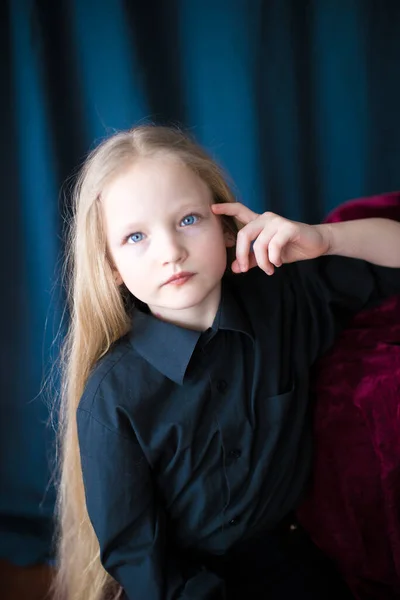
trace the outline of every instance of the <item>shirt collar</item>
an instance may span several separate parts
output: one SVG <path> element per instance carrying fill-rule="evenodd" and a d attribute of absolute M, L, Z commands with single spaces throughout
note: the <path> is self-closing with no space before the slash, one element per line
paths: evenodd
<path fill-rule="evenodd" d="M 135 309 L 133 313 L 133 324 L 130 339 L 132 345 L 139 354 L 165 376 L 178 384 L 182 385 L 187 368 L 196 346 L 203 332 L 183 328 L 161 320 L 150 314 Z M 212 326 L 212 330 L 217 331 L 221 329 L 242 332 L 253 338 L 251 326 L 242 308 L 239 304 L 228 281 L 224 278 L 222 284 L 221 302 Z"/>

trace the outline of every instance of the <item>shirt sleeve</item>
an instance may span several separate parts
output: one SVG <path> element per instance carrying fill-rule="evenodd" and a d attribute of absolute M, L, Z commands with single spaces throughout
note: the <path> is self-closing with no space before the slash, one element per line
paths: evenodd
<path fill-rule="evenodd" d="M 289 276 L 295 299 L 298 320 L 302 322 L 302 334 L 305 338 L 311 364 L 331 346 L 340 331 L 354 314 L 381 301 L 393 295 L 400 294 L 400 269 L 377 266 L 361 260 L 336 256 L 327 256 L 313 260 L 295 263 Z"/>
<path fill-rule="evenodd" d="M 225 596 L 225 583 L 218 576 L 199 565 L 188 564 L 174 552 L 172 544 L 168 543 L 166 515 L 157 496 L 150 468 L 138 442 L 134 437 L 124 437 L 118 432 L 108 428 L 85 410 L 78 410 L 77 417 L 79 441 L 87 510 L 99 542 L 101 560 L 105 569 L 123 587 L 127 600 L 223 600 Z"/>

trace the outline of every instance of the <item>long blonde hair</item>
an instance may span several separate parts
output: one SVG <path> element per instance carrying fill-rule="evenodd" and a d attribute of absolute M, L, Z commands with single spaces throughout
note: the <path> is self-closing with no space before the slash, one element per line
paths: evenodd
<path fill-rule="evenodd" d="M 98 542 L 90 521 L 86 507 L 76 424 L 76 410 L 89 375 L 97 360 L 108 351 L 111 345 L 131 328 L 131 320 L 125 306 L 122 290 L 116 284 L 107 254 L 106 241 L 102 225 L 101 208 L 98 201 L 104 186 L 129 166 L 138 157 L 166 153 L 178 157 L 208 185 L 216 202 L 233 202 L 234 197 L 219 166 L 187 135 L 178 129 L 148 125 L 115 134 L 104 141 L 88 156 L 78 178 L 74 193 L 73 213 L 66 251 L 67 290 L 70 309 L 70 323 L 62 354 L 62 377 L 59 431 L 60 449 L 57 514 L 58 520 L 57 537 L 58 567 L 55 587 L 56 600 L 115 600 L 120 597 L 121 589 L 101 566 Z M 224 225 L 236 231 L 236 224 L 227 218 Z"/>

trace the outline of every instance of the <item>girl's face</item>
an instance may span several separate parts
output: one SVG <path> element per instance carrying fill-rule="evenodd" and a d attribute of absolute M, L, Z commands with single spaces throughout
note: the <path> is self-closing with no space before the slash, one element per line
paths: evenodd
<path fill-rule="evenodd" d="M 115 269 L 115 276 L 118 284 L 124 283 L 134 296 L 148 305 L 152 313 L 162 319 L 184 326 L 197 329 L 205 329 L 211 325 L 217 311 L 220 298 L 221 279 L 227 266 L 226 247 L 235 245 L 231 235 L 223 232 L 221 219 L 211 212 L 212 196 L 206 184 L 187 167 L 175 157 L 141 158 L 109 184 L 102 195 L 103 213 L 108 247 Z"/>

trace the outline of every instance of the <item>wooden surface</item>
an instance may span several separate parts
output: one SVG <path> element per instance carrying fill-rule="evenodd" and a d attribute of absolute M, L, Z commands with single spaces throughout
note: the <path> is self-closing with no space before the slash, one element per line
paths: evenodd
<path fill-rule="evenodd" d="M 50 584 L 52 580 L 53 572 L 52 568 L 46 565 L 40 565 L 25 567 L 21 567 L 13 565 L 4 560 L 0 560 L 0 596 L 1 600 L 56 600 L 49 595 Z"/>

